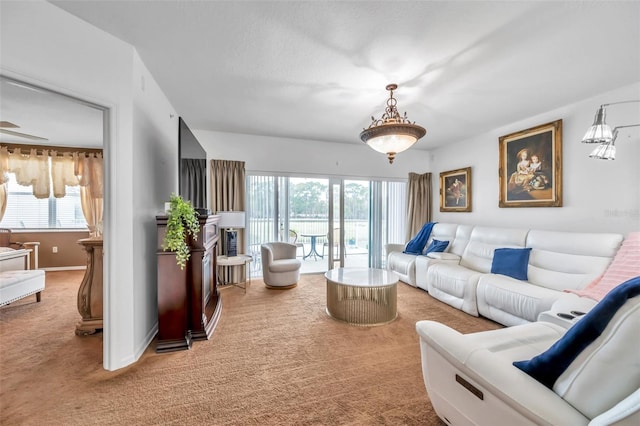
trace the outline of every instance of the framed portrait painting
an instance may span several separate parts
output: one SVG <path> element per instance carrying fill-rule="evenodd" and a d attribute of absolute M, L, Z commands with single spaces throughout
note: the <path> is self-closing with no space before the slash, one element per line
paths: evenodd
<path fill-rule="evenodd" d="M 500 188 L 499 207 L 562 207 L 562 120 L 557 120 L 552 122 L 500 137 L 499 142 L 499 184 Z"/>
<path fill-rule="evenodd" d="M 440 173 L 440 212 L 471 212 L 472 203 L 471 182 L 471 167 L 459 169 Z"/>

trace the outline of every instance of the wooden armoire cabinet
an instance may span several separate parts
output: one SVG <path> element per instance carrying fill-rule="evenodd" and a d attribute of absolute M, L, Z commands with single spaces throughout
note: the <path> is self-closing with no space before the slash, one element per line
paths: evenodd
<path fill-rule="evenodd" d="M 217 285 L 216 248 L 219 240 L 218 215 L 199 215 L 200 229 L 196 240 L 190 240 L 190 256 L 183 270 L 176 263 L 175 253 L 163 251 L 162 244 L 166 230 L 167 216 L 156 216 L 158 241 L 157 245 L 158 335 L 157 352 L 165 352 L 189 349 L 193 340 L 207 339 L 211 336 L 219 318 L 221 310 L 221 301 Z"/>

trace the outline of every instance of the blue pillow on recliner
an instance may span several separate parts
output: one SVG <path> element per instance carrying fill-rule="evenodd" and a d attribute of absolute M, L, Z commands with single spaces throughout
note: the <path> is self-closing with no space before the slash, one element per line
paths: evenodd
<path fill-rule="evenodd" d="M 528 280 L 528 264 L 531 248 L 500 248 L 495 249 L 490 273 L 506 275 L 519 280 Z"/>
<path fill-rule="evenodd" d="M 449 241 L 441 241 L 434 239 L 433 239 L 431 243 L 427 248 L 425 251 L 424 255 L 427 255 L 428 253 L 435 252 L 444 252 L 446 249 L 449 243 Z"/>
<path fill-rule="evenodd" d="M 619 309 L 631 298 L 640 296 L 640 275 L 623 283 L 613 289 L 591 310 L 568 330 L 563 336 L 544 352 L 528 360 L 513 362 L 513 365 L 523 371 L 552 390 L 556 381 L 583 350 L 596 340 L 600 336 Z"/>

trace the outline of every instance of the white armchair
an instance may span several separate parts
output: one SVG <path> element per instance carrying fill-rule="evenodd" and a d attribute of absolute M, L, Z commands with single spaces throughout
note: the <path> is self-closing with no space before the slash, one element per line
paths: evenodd
<path fill-rule="evenodd" d="M 494 425 L 498 424 L 523 425 L 640 425 L 640 365 L 637 361 L 637 334 L 640 327 L 640 296 L 635 296 L 620 307 L 601 334 L 580 353 L 559 376 L 551 389 L 511 364 L 515 361 L 528 360 L 544 352 L 569 331 L 564 327 L 548 322 L 535 322 L 502 329 L 464 335 L 442 324 L 431 321 L 418 321 L 416 327 L 420 340 L 423 377 L 427 391 L 437 415 L 449 425 Z M 582 330 L 588 327 L 577 327 Z"/>
<path fill-rule="evenodd" d="M 295 287 L 299 279 L 301 265 L 301 261 L 296 258 L 297 245 L 285 242 L 273 242 L 261 244 L 261 254 L 263 277 L 266 287 L 274 289 L 286 289 Z"/>

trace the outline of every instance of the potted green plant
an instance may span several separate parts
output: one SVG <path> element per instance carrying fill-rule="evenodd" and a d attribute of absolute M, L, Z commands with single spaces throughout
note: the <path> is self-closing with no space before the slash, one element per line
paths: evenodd
<path fill-rule="evenodd" d="M 190 235 L 195 240 L 200 229 L 199 225 L 198 214 L 190 202 L 186 201 L 179 195 L 172 194 L 170 198 L 170 209 L 167 213 L 167 220 L 166 231 L 162 246 L 163 250 L 176 252 L 176 262 L 183 270 L 190 255 L 189 248 L 187 242 Z"/>

